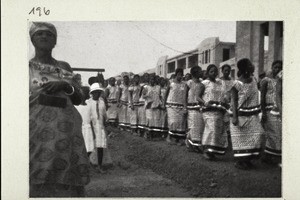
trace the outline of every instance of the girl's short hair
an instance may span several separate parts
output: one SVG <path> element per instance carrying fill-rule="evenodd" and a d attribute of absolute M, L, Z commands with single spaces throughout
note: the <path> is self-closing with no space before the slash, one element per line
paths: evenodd
<path fill-rule="evenodd" d="M 231 70 L 231 66 L 227 64 L 226 64 L 222 66 L 221 68 L 222 72 L 226 67 L 230 68 L 228 69 Z"/>
<path fill-rule="evenodd" d="M 177 68 L 175 71 L 175 75 L 176 77 L 178 73 L 180 73 L 184 74 L 184 72 L 182 68 Z"/>
<path fill-rule="evenodd" d="M 217 66 L 213 64 L 210 64 L 207 68 L 206 72 L 206 76 L 208 76 L 209 72 L 212 68 L 216 68 L 218 70 Z"/>
<path fill-rule="evenodd" d="M 193 66 L 190 71 L 190 74 L 193 75 L 196 71 L 200 69 L 201 70 L 202 70 L 201 67 L 196 65 L 197 66 Z"/>
<path fill-rule="evenodd" d="M 254 72 L 254 68 L 251 62 L 248 58 L 242 58 L 244 59 L 240 59 L 237 63 L 238 71 L 240 76 L 243 75 L 248 75 L 253 73 Z"/>

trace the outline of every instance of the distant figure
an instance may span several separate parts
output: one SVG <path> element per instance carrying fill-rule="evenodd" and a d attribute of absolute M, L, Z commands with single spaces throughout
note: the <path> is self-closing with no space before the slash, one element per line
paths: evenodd
<path fill-rule="evenodd" d="M 266 132 L 267 137 L 265 151 L 266 156 L 265 161 L 270 163 L 277 164 L 281 162 L 281 156 L 282 134 L 282 122 L 280 114 L 281 100 L 278 101 L 278 97 L 280 97 L 281 93 L 280 89 L 281 85 L 280 80 L 277 75 L 282 71 L 282 61 L 274 61 L 272 65 L 272 71 L 269 77 L 265 77 L 261 82 L 261 95 L 262 117 L 262 123 Z"/>
<path fill-rule="evenodd" d="M 105 91 L 105 95 L 107 99 L 108 109 L 107 107 L 107 112 L 108 122 L 111 127 L 117 127 L 118 119 L 118 109 L 117 105 L 118 93 L 118 87 L 115 85 L 116 81 L 114 77 L 111 77 L 109 80 L 109 85 L 106 87 Z"/>
<path fill-rule="evenodd" d="M 119 126 L 121 130 L 125 130 L 125 129 L 129 130 L 130 128 L 130 126 L 128 114 L 128 110 L 129 92 L 129 74 L 127 73 L 123 73 L 122 76 L 123 80 L 123 84 L 119 86 L 118 103 L 119 111 L 118 115 L 119 121 Z"/>
<path fill-rule="evenodd" d="M 154 75 L 150 75 L 149 84 L 145 90 L 143 90 L 143 95 L 146 101 L 146 111 L 145 109 L 146 115 L 146 123 L 147 131 L 145 137 L 147 140 L 151 140 L 155 137 L 159 137 L 162 138 L 162 135 L 160 127 L 161 125 L 160 112 L 160 108 L 162 104 L 160 97 L 160 86 L 156 84 L 156 76 Z"/>
<path fill-rule="evenodd" d="M 261 84 L 261 81 L 266 77 L 266 73 L 264 72 L 259 75 L 258 85 L 258 89 L 261 90 L 260 88 Z"/>
<path fill-rule="evenodd" d="M 141 89 L 139 102 L 139 106 L 137 108 L 137 114 L 138 120 L 137 118 L 138 124 L 138 128 L 139 136 L 144 136 L 144 133 L 147 127 L 146 126 L 146 121 L 145 104 L 145 99 L 142 94 L 144 90 L 146 90 L 147 87 L 149 82 L 149 75 L 150 74 L 146 73 L 141 77 L 141 84 L 140 82 Z"/>
<path fill-rule="evenodd" d="M 223 75 L 220 79 L 222 80 L 225 85 L 224 103 L 227 104 L 228 108 L 230 107 L 231 101 L 231 90 L 233 86 L 234 82 L 234 80 L 230 77 L 231 71 L 231 66 L 226 64 L 224 65 L 223 65 L 221 69 L 222 69 L 222 73 Z M 231 140 L 231 138 L 229 133 L 230 131 L 230 115 L 228 111 L 224 113 L 224 131 L 228 136 L 229 143 Z"/>
<path fill-rule="evenodd" d="M 202 69 L 198 66 L 193 66 L 190 71 L 192 76 L 192 79 L 187 82 L 188 89 L 187 102 L 188 102 L 187 107 L 188 114 L 187 115 L 187 139 L 186 143 L 189 151 L 202 152 L 202 146 L 201 142 L 204 129 L 204 122 L 202 112 L 203 111 L 199 109 L 202 107 L 199 102 L 199 98 L 201 98 L 200 93 L 201 86 L 202 87 L 204 87 L 200 80 L 201 73 Z"/>
<path fill-rule="evenodd" d="M 133 77 L 132 84 L 129 88 L 129 103 L 128 114 L 130 126 L 131 130 L 134 135 L 138 135 L 138 109 L 140 106 L 140 98 L 142 86 L 141 88 L 140 83 L 140 76 L 137 74 L 136 73 Z"/>
<path fill-rule="evenodd" d="M 167 91 L 165 104 L 167 109 L 168 121 L 169 134 L 167 138 L 167 142 L 171 144 L 175 144 L 176 143 L 180 145 L 184 145 L 186 137 L 186 126 L 187 104 L 187 87 L 186 83 L 183 82 L 182 79 L 184 75 L 183 73 L 183 69 L 177 68 L 175 72 L 175 77 L 168 88 Z"/>
<path fill-rule="evenodd" d="M 168 79 L 161 77 L 160 80 L 160 98 L 162 103 L 160 109 L 160 128 L 162 133 L 162 137 L 166 138 L 168 134 L 167 114 L 166 108 L 164 103 L 166 102 L 166 96 L 168 85 Z"/>

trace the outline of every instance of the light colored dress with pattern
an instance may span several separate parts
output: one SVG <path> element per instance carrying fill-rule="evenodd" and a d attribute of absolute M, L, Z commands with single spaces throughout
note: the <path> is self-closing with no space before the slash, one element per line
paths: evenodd
<path fill-rule="evenodd" d="M 140 85 L 135 86 L 133 85 L 129 87 L 129 92 L 132 92 L 132 99 L 133 107 L 134 109 L 132 110 L 131 106 L 131 102 L 129 102 L 128 114 L 130 126 L 133 130 L 134 129 L 138 128 L 138 108 L 140 104 L 139 99 L 140 99 L 141 87 Z"/>
<path fill-rule="evenodd" d="M 125 86 L 123 83 L 120 87 L 121 91 L 122 91 L 121 93 L 120 102 L 121 106 L 120 106 L 118 115 L 119 121 L 119 125 L 124 127 L 128 127 L 130 126 L 128 114 L 128 109 L 129 91 L 129 86 Z"/>
<path fill-rule="evenodd" d="M 230 80 L 220 79 L 224 82 L 225 86 L 225 103 L 227 104 L 231 104 L 231 88 L 233 87 L 234 81 L 233 79 Z M 227 134 L 228 131 L 230 131 L 230 115 L 227 111 L 224 115 L 224 130 Z"/>
<path fill-rule="evenodd" d="M 201 85 L 202 85 L 201 82 L 195 82 L 194 80 L 190 80 L 186 82 L 189 89 L 188 92 L 188 101 L 187 108 L 188 112 L 187 119 L 187 124 L 188 130 L 187 135 L 187 139 L 190 140 L 189 142 L 193 144 L 194 141 L 200 142 L 203 134 L 204 128 L 204 122 L 202 113 L 201 108 L 198 101 L 197 102 L 197 97 L 199 97 Z"/>
<path fill-rule="evenodd" d="M 265 153 L 267 153 L 276 156 L 281 156 L 282 134 L 282 123 L 281 116 L 277 113 L 271 111 L 276 109 L 276 89 L 278 80 L 274 78 L 265 77 L 262 81 L 263 85 L 263 82 L 267 82 L 266 103 L 266 119 L 264 123 L 264 127 L 266 134 L 266 142 Z"/>
<path fill-rule="evenodd" d="M 251 83 L 244 83 L 240 81 L 235 81 L 234 86 L 233 86 L 238 92 L 238 125 L 236 126 L 231 123 L 230 126 L 231 137 L 234 156 L 236 159 L 248 157 L 257 156 L 260 154 L 264 131 L 261 125 L 260 120 L 258 114 L 260 110 L 259 94 L 258 91 L 257 83 L 254 79 Z M 247 113 L 245 114 L 241 113 Z"/>
<path fill-rule="evenodd" d="M 228 145 L 227 135 L 224 131 L 224 112 L 220 109 L 217 108 L 213 110 L 207 110 L 207 111 L 203 109 L 203 117 L 205 125 L 202 140 L 202 144 L 206 152 L 209 152 L 222 155 L 225 154 L 225 151 Z M 225 90 L 225 85 L 222 80 L 217 78 L 214 82 L 207 79 L 202 82 L 205 88 L 204 93 L 202 98 L 206 102 L 210 102 L 210 101 L 222 103 L 224 102 Z"/>
<path fill-rule="evenodd" d="M 146 115 L 146 126 L 148 130 L 148 131 L 152 131 L 161 132 L 160 109 L 160 107 L 162 103 L 160 97 L 160 86 L 156 85 L 154 86 L 148 85 L 146 91 L 147 91 L 144 97 L 146 101 L 146 105 L 151 105 L 148 107 L 146 106 L 146 111 L 145 109 Z"/>
<path fill-rule="evenodd" d="M 160 121 L 161 123 L 160 128 L 161 126 L 161 131 L 167 133 L 168 131 L 167 116 L 167 110 L 165 109 L 161 109 L 160 116 Z M 160 97 L 162 102 L 165 102 L 166 95 L 167 89 L 166 87 L 161 87 L 161 97 Z"/>
<path fill-rule="evenodd" d="M 39 104 L 39 99 L 40 95 L 45 94 L 41 86 L 43 82 L 54 81 L 66 81 L 79 89 L 79 85 L 74 83 L 73 74 L 61 67 L 59 62 L 54 65 L 50 65 L 29 61 L 30 93 L 29 124 L 29 147 L 30 145 L 29 160 L 30 184 L 60 184 L 78 186 L 86 185 L 89 181 L 89 162 L 85 145 L 82 133 L 82 119 L 79 113 L 72 103 L 70 98 L 62 91 L 50 95 L 50 96 L 65 98 L 67 103 L 65 108 Z"/>
<path fill-rule="evenodd" d="M 173 81 L 170 85 L 169 94 L 167 98 L 167 102 L 166 104 L 168 119 L 168 124 L 169 132 L 170 136 L 186 138 L 186 115 L 183 108 L 184 108 L 184 102 L 186 101 L 187 91 L 187 85 L 183 82 L 178 83 Z"/>
<path fill-rule="evenodd" d="M 108 85 L 106 89 L 109 91 L 109 96 L 107 98 L 108 107 L 107 112 L 108 122 L 117 122 L 118 118 L 118 110 L 117 106 L 118 92 L 118 88 L 119 87 L 115 86 Z"/>
<path fill-rule="evenodd" d="M 146 122 L 145 105 L 145 100 L 143 96 L 142 94 L 139 100 L 139 105 L 137 109 L 138 124 L 138 128 L 144 130 L 142 129 L 146 129 Z M 147 85 L 143 83 L 141 83 L 140 86 L 141 86 L 141 90 L 146 89 L 147 87 Z"/>

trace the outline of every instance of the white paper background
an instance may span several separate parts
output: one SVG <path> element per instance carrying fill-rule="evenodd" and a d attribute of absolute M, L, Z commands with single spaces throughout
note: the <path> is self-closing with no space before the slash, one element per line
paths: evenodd
<path fill-rule="evenodd" d="M 28 126 L 28 53 L 28 21 L 114 21 L 119 20 L 126 21 L 130 20 L 145 21 L 161 20 L 165 21 L 170 20 L 190 21 L 195 20 L 233 21 L 240 20 L 284 20 L 284 112 L 283 135 L 284 139 L 283 148 L 283 199 L 300 199 L 299 178 L 300 160 L 299 152 L 300 136 L 299 121 L 297 117 L 300 112 L 298 104 L 299 100 L 299 90 L 300 82 L 298 76 L 300 59 L 299 52 L 300 47 L 299 40 L 300 36 L 299 19 L 300 1 L 294 0 L 287 1 L 277 0 L 267 0 L 263 1 L 255 0 L 229 0 L 225 1 L 221 0 L 202 1 L 198 0 L 187 0 L 183 1 L 175 0 L 154 0 L 150 1 L 132 0 L 92 0 L 88 1 L 80 0 L 75 1 L 67 0 L 26 0 L 3 0 L 1 8 L 1 44 L 2 48 L 1 55 L 1 85 L 2 93 L 1 115 L 2 119 L 1 134 L 1 169 L 2 199 L 27 199 L 29 190 L 28 181 L 28 156 L 29 151 Z M 31 9 L 37 6 L 45 7 L 51 11 L 50 15 L 36 16 L 28 15 Z"/>

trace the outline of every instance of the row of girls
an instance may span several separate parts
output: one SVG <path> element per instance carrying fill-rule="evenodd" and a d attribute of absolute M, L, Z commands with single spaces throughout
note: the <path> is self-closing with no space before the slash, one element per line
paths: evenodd
<path fill-rule="evenodd" d="M 242 169 L 249 169 L 253 167 L 252 160 L 259 157 L 264 152 L 263 160 L 269 163 L 281 165 L 281 97 L 282 61 L 275 61 L 272 65 L 272 72 L 259 83 L 253 75 L 255 68 L 249 59 L 242 59 L 237 62 L 238 72 L 238 79 L 234 80 L 230 78 L 231 67 L 227 65 L 222 66 L 223 77 L 219 78 L 218 69 L 215 65 L 209 65 L 204 76 L 199 66 L 191 67 L 190 76 L 184 76 L 182 69 L 176 69 L 175 75 L 170 81 L 154 75 L 145 74 L 141 77 L 135 74 L 130 81 L 128 73 L 122 73 L 123 82 L 115 85 L 116 82 L 114 78 L 109 79 L 109 84 L 105 90 L 108 108 L 107 113 L 109 123 L 113 126 L 119 125 L 120 129 L 130 129 L 134 134 L 143 136 L 148 140 L 166 137 L 167 143 L 181 145 L 186 144 L 189 150 L 202 153 L 207 160 L 215 160 L 216 156 L 225 154 L 230 140 L 232 146 L 235 160 L 235 167 Z M 205 80 L 200 79 L 205 76 Z"/>

